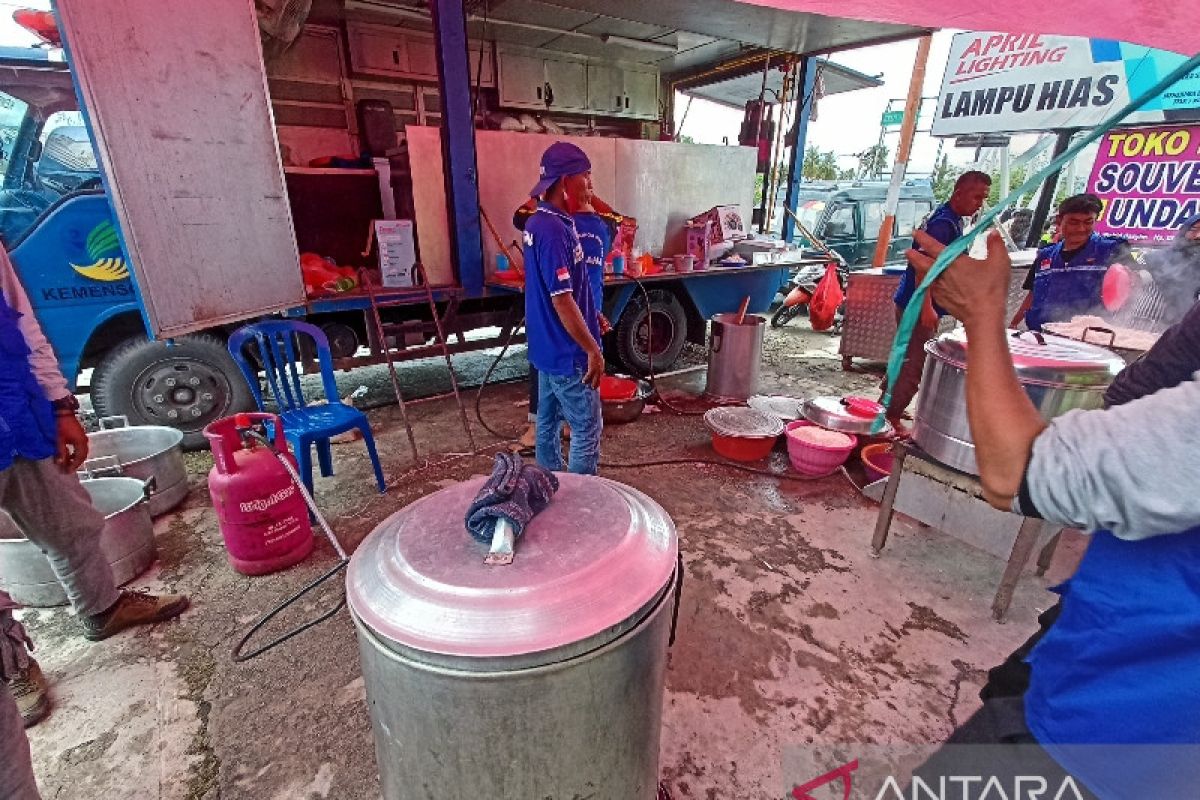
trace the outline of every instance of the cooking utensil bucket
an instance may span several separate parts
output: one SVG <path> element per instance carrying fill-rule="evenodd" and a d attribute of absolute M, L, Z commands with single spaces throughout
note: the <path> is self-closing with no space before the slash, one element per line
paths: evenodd
<path fill-rule="evenodd" d="M 704 394 L 710 399 L 720 402 L 741 402 L 758 393 L 763 342 L 767 319 L 757 315 L 747 314 L 739 325 L 736 313 L 722 313 L 714 316 L 711 321 L 706 385 Z"/>
<path fill-rule="evenodd" d="M 151 516 L 159 516 L 185 500 L 189 490 L 182 448 L 183 434 L 178 429 L 162 426 L 129 426 L 127 417 L 103 417 L 99 420 L 100 430 L 89 434 L 89 457 L 80 470 L 80 478 L 124 476 L 144 481 L 154 478 L 154 489 L 149 498 L 149 509 Z"/>
<path fill-rule="evenodd" d="M 116 585 L 123 585 L 144 572 L 153 561 L 156 554 L 151 516 L 148 509 L 147 494 L 151 486 L 132 478 L 99 478 L 82 481 L 95 506 L 106 518 L 100 538 L 100 553 L 112 567 Z M 44 607 L 65 605 L 68 600 L 46 557 L 37 545 L 23 536 L 6 515 L 0 540 L 0 588 L 9 593 L 15 601 L 29 606 Z"/>

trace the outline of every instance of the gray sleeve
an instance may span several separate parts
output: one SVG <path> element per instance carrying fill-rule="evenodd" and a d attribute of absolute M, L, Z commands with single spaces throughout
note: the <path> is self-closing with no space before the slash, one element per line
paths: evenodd
<path fill-rule="evenodd" d="M 1138 539 L 1184 531 L 1200 524 L 1200 435 L 1200 372 L 1188 382 L 1107 410 L 1071 412 L 1058 418 L 1035 440 L 1026 476 L 1029 497 L 1043 519 L 1091 531 L 1104 529 L 1123 539 Z"/>

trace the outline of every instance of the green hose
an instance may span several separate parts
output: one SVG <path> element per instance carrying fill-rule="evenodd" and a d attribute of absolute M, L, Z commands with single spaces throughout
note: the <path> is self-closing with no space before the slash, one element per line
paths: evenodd
<path fill-rule="evenodd" d="M 1159 95 L 1181 78 L 1200 67 L 1200 52 L 1179 66 L 1160 81 L 1132 100 L 1112 117 L 1082 138 L 985 213 L 976 226 L 948 245 L 937 258 L 923 281 L 917 287 L 900 320 L 887 365 L 887 387 L 882 403 L 888 405 L 925 298 L 931 286 L 955 258 L 967 251 L 976 235 L 990 227 L 1003 209 L 1014 203 L 1023 195 L 1031 192 L 1050 175 L 1058 171 L 1089 145 L 1094 142 L 1151 99 Z M 885 423 L 882 414 L 875 424 L 877 430 L 883 430 Z"/>

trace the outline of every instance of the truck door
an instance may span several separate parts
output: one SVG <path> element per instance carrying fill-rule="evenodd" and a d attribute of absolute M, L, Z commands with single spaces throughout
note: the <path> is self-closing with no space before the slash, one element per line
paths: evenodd
<path fill-rule="evenodd" d="M 857 216 L 857 204 L 841 203 L 833 207 L 826 218 L 822 230 L 816 233 L 822 238 L 827 246 L 843 257 L 849 265 L 855 265 L 860 261 L 861 238 Z"/>
<path fill-rule="evenodd" d="M 254 3 L 243 0 L 210 0 L 200 3 L 165 3 L 160 0 L 59 0 L 56 6 L 76 82 L 150 330 L 157 336 L 171 337 L 304 304 L 304 295 L 296 244 L 267 93 Z"/>

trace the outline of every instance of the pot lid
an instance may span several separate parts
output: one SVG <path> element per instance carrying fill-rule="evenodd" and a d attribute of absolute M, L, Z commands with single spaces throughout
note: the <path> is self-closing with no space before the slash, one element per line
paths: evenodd
<path fill-rule="evenodd" d="M 721 436 L 756 438 L 776 437 L 782 433 L 784 428 L 782 420 L 775 414 L 753 408 L 730 406 L 712 408 L 704 414 L 704 420 L 709 429 Z"/>
<path fill-rule="evenodd" d="M 840 432 L 870 436 L 886 436 L 892 434 L 892 426 L 882 418 L 882 407 L 864 398 L 858 397 L 820 396 L 805 401 L 802 411 L 805 419 L 819 426 Z M 866 416 L 866 410 L 879 411 Z"/>
<path fill-rule="evenodd" d="M 1125 366 L 1124 359 L 1102 346 L 1037 332 L 1009 331 L 1009 348 L 1019 380 L 1023 383 L 1051 386 L 1079 387 L 1106 387 Z M 926 344 L 926 350 L 929 354 L 958 368 L 965 368 L 968 345 L 964 328 L 957 328 Z"/>
<path fill-rule="evenodd" d="M 421 661 L 476 669 L 528 667 L 560 661 L 606 644 L 637 624 L 661 594 L 676 568 L 677 540 L 673 522 L 658 504 L 634 489 L 603 478 L 559 473 L 560 487 L 549 506 L 536 516 L 515 544 L 514 562 L 505 566 L 484 565 L 488 546 L 472 538 L 465 529 L 464 514 L 486 478 L 475 478 L 423 497 L 382 522 L 355 551 L 347 572 L 347 601 L 358 620 L 389 646 Z"/>
<path fill-rule="evenodd" d="M 792 421 L 800 418 L 802 401 L 798 398 L 776 395 L 755 395 L 748 398 L 747 403 L 750 408 L 772 414 L 784 421 Z"/>

